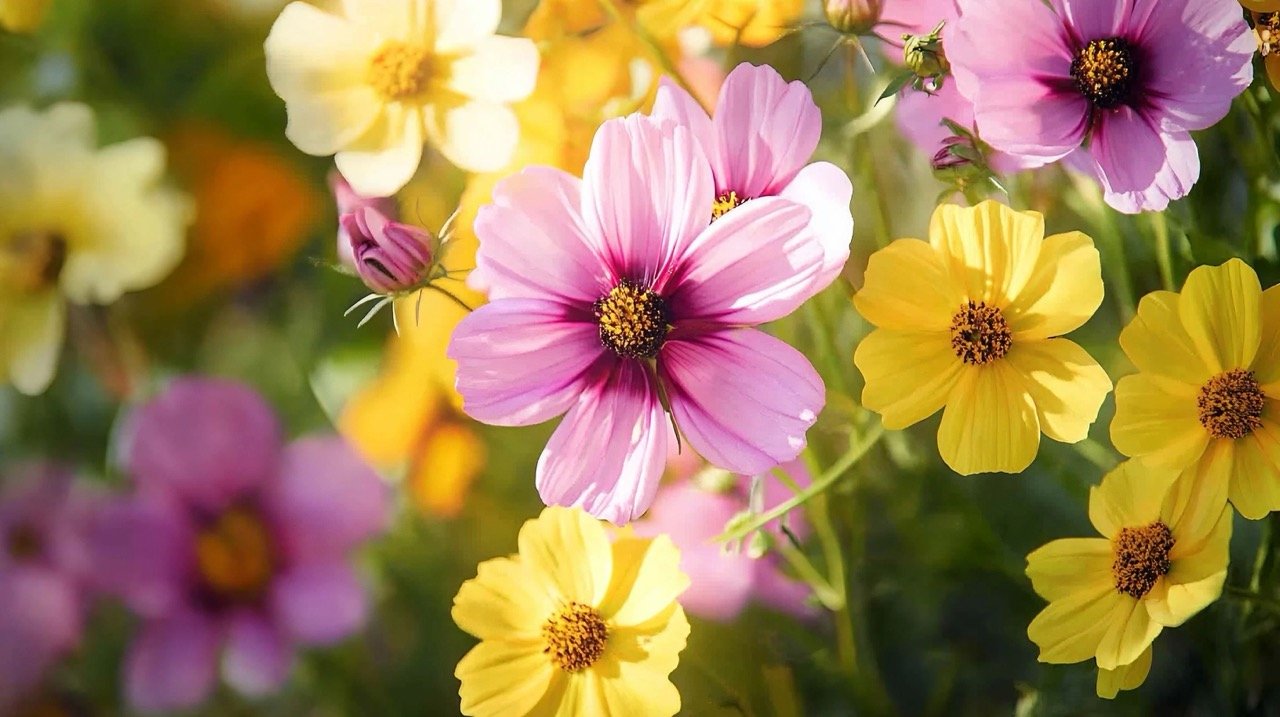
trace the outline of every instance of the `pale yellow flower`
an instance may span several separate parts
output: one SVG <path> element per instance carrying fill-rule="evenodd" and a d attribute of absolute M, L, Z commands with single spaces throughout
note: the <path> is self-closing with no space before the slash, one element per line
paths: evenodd
<path fill-rule="evenodd" d="M 455 165 L 471 171 L 491 171 L 507 163 L 518 141 L 519 127 L 508 103 L 527 97 L 533 89 L 538 67 L 538 51 L 530 39 L 495 36 L 502 9 L 500 0 L 345 0 L 340 14 L 329 14 L 301 1 L 289 4 L 278 17 L 265 44 L 268 77 L 274 90 L 285 101 L 288 114 L 287 136 L 301 151 L 318 156 L 334 155 L 339 170 L 357 192 L 372 197 L 396 193 L 415 173 L 427 138 Z"/>
<path fill-rule="evenodd" d="M 185 228 L 192 216 L 190 202 L 180 194 L 159 186 L 165 163 L 165 148 L 155 139 L 139 138 L 98 149 L 93 111 L 83 104 L 65 103 L 40 113 L 24 106 L 0 111 L 0 256 L 0 382 L 9 382 L 26 394 L 41 393 L 53 379 L 63 336 L 66 302 L 108 304 L 124 293 L 153 285 L 166 275 L 182 257 Z"/>

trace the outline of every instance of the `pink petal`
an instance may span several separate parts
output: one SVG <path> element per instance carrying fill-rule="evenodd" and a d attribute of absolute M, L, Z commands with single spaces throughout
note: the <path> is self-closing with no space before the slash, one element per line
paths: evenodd
<path fill-rule="evenodd" d="M 900 50 L 903 44 L 901 38 L 903 34 L 921 35 L 929 33 L 941 21 L 946 21 L 944 32 L 951 26 L 958 15 L 955 0 L 884 0 L 879 23 L 876 28 L 877 34 L 888 42 L 895 50 Z M 895 62 L 901 62 L 901 53 L 887 52 Z"/>
<path fill-rule="evenodd" d="M 582 200 L 582 181 L 560 170 L 548 167 L 529 167 L 500 181 L 495 187 L 493 203 L 481 207 L 475 223 L 475 231 L 479 239 L 475 270 L 468 280 L 488 292 L 491 300 L 507 298 L 539 298 L 571 303 L 592 303 L 614 286 L 618 277 L 613 276 L 602 258 L 602 249 L 584 228 L 579 208 Z"/>
<path fill-rule="evenodd" d="M 809 208 L 812 215 L 808 229 L 822 246 L 824 256 L 820 269 L 812 280 L 811 291 L 815 294 L 830 285 L 839 275 L 848 261 L 854 226 L 850 205 L 853 189 L 850 179 L 842 169 L 828 162 L 816 162 L 803 168 L 781 192 L 779 196 L 803 204 Z"/>
<path fill-rule="evenodd" d="M 226 683 L 242 694 L 253 698 L 275 693 L 288 678 L 293 662 L 293 651 L 277 630 L 260 615 L 250 611 L 241 611 L 232 616 L 227 623 L 226 646 L 222 661 L 222 673 Z"/>
<path fill-rule="evenodd" d="M 584 172 L 583 213 L 587 230 L 600 241 L 615 277 L 632 279 L 660 290 L 668 272 L 701 230 L 710 222 L 714 191 L 709 163 L 688 128 L 638 115 L 605 121 L 597 131 Z"/>
<path fill-rule="evenodd" d="M 0 712 L 4 709 L 8 697 L 22 694 L 38 684 L 44 673 L 58 657 L 70 651 L 80 640 L 83 620 L 81 597 L 76 586 L 68 577 L 47 569 L 19 565 L 0 570 Z"/>
<path fill-rule="evenodd" d="M 824 248 L 816 233 L 809 229 L 811 214 L 805 206 L 780 197 L 766 197 L 750 201 L 724 215 L 703 232 L 690 248 L 686 261 L 674 275 L 675 292 L 667 298 L 678 328 L 683 321 L 707 321 L 731 325 L 764 323 L 787 315 L 823 287 L 817 286 L 814 278 L 822 268 L 825 257 Z"/>
<path fill-rule="evenodd" d="M 821 613 L 811 600 L 813 592 L 809 585 L 785 575 L 781 570 L 776 560 L 758 560 L 755 567 L 754 593 L 761 602 L 777 610 L 797 617 L 810 618 Z"/>
<path fill-rule="evenodd" d="M 825 403 L 825 386 L 805 356 L 779 340 L 755 329 L 736 329 L 701 335 L 685 340 L 667 341 L 658 363 L 678 427 L 693 447 L 713 464 L 737 473 L 758 474 L 797 457 L 806 444 L 805 435 Z"/>
<path fill-rule="evenodd" d="M 299 561 L 342 557 L 355 546 L 381 532 L 387 524 L 390 510 L 390 496 L 388 488 L 344 438 L 333 436 L 316 436 L 296 441 L 285 448 L 279 478 L 267 487 L 263 499 L 284 553 L 292 560 Z"/>
<path fill-rule="evenodd" d="M 946 118 L 965 128 L 976 131 L 976 125 L 972 101 L 961 94 L 955 81 L 949 81 L 932 94 L 911 90 L 904 91 L 900 96 L 895 115 L 899 129 L 906 138 L 928 157 L 934 156 L 953 133 L 941 121 Z M 1002 174 L 1008 174 L 1042 163 L 1035 161 L 1029 162 L 999 151 L 992 151 L 987 159 L 994 170 Z"/>
<path fill-rule="evenodd" d="M 765 511 L 774 508 L 794 496 L 795 492 L 775 476 L 771 470 L 767 473 L 761 474 L 763 481 L 763 502 Z M 795 460 L 777 466 L 793 480 L 800 489 L 807 487 L 813 480 L 803 461 Z M 784 517 L 786 526 L 793 535 L 802 540 L 808 536 L 810 527 L 803 511 L 793 511 Z M 767 528 L 782 538 L 781 525 L 784 519 L 779 519 L 766 524 Z M 749 478 L 745 478 L 746 484 L 749 488 Z"/>
<path fill-rule="evenodd" d="M 195 552 L 193 530 L 185 511 L 176 501 L 166 496 L 119 499 L 99 506 L 88 519 L 85 531 L 87 546 L 90 582 L 96 589 L 121 598 L 134 611 L 146 617 L 160 617 L 171 613 L 188 599 L 193 556 Z"/>
<path fill-rule="evenodd" d="M 457 389 L 464 399 L 464 410 L 475 419 L 494 425 L 530 425 L 545 421 L 568 410 L 582 392 L 587 372 L 603 356 L 598 327 L 588 314 L 571 315 L 571 309 L 551 301 L 531 299 L 506 299 L 484 305 L 464 318 L 455 330 L 448 351 L 448 357 L 457 362 Z"/>
<path fill-rule="evenodd" d="M 1076 160 L 1102 183 L 1107 203 L 1120 212 L 1163 211 L 1171 200 L 1185 196 L 1199 177 L 1200 165 L 1197 148 L 1190 135 L 1183 131 L 1162 131 L 1156 127 L 1153 120 L 1127 106 L 1108 113 L 1096 126 L 1086 155 L 1083 150 Z"/>
<path fill-rule="evenodd" d="M 1050 0 L 1051 5 L 1064 24 L 1077 47 L 1083 47 L 1091 40 L 1108 38 L 1123 35 L 1127 27 L 1127 20 L 1133 8 L 1133 0 Z"/>
<path fill-rule="evenodd" d="M 583 391 L 551 438 L 538 461 L 536 483 L 541 499 L 548 505 L 579 506 L 594 516 L 621 525 L 638 517 L 649 508 L 659 484 L 666 454 L 666 415 L 659 401 L 656 387 L 646 368 L 636 361 L 617 362 L 610 376 Z"/>
<path fill-rule="evenodd" d="M 701 104 L 687 92 L 667 76 L 663 76 L 660 80 L 651 114 L 653 118 L 660 120 L 668 120 L 687 128 L 698 143 L 706 158 L 710 159 L 716 156 L 717 146 L 716 131 L 711 119 Z"/>
<path fill-rule="evenodd" d="M 361 629 L 367 619 L 368 607 L 365 591 L 353 571 L 344 564 L 335 562 L 298 565 L 279 576 L 271 586 L 270 605 L 277 625 L 289 639 L 303 644 L 320 645 L 335 643 Z"/>
<path fill-rule="evenodd" d="M 196 612 L 188 611 L 167 618 L 146 623 L 131 645 L 125 659 L 125 687 L 129 703 L 136 710 L 146 712 L 179 710 L 196 706 L 209 696 L 214 686 L 219 639 L 215 628 L 208 618 Z"/>
<path fill-rule="evenodd" d="M 807 163 L 817 146 L 822 126 L 821 115 L 807 86 L 799 81 L 788 83 L 770 65 L 757 66 L 742 62 L 729 74 L 723 86 L 713 120 L 719 141 L 719 153 L 711 159 L 716 166 L 716 186 L 720 191 L 735 190 L 741 197 L 754 198 L 777 194 Z"/>
<path fill-rule="evenodd" d="M 255 392 L 242 384 L 216 379 L 188 378 L 175 380 L 168 388 L 138 409 L 127 424 L 124 441 L 125 463 L 141 490 L 175 494 L 204 510 L 217 511 L 270 478 L 276 469 L 281 442 L 280 428 L 271 407 Z"/>

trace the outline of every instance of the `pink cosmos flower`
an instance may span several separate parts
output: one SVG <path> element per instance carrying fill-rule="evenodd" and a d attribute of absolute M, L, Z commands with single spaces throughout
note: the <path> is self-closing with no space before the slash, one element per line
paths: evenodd
<path fill-rule="evenodd" d="M 826 398 L 823 383 L 806 358 L 788 345 L 750 326 L 784 317 L 824 286 L 814 277 L 828 271 L 826 246 L 808 229 L 812 213 L 802 204 L 763 193 L 711 222 L 717 192 L 711 166 L 693 132 L 674 122 L 634 115 L 605 122 L 596 133 L 582 180 L 550 167 L 530 167 L 496 185 L 493 203 L 482 208 L 474 225 L 480 241 L 477 263 L 492 301 L 466 317 L 456 329 L 447 354 L 458 363 L 457 386 L 470 416 L 495 425 L 531 425 L 567 412 L 538 461 L 536 484 L 546 504 L 579 506 L 598 517 L 622 524 L 642 514 L 654 499 L 667 450 L 667 404 L 687 443 L 713 463 L 736 473 L 755 474 L 797 457 Z M 772 186 L 764 180 L 743 190 Z"/>
<path fill-rule="evenodd" d="M 1102 185 L 1107 203 L 1122 213 L 1165 209 L 1170 201 L 1186 195 L 1199 176 L 1199 155 L 1189 132 L 1210 127 L 1226 114 L 1233 98 L 1250 85 L 1255 42 L 1237 3 L 1220 0 L 1052 0 L 1047 4 L 1017 0 L 959 0 L 961 16 L 947 37 L 946 50 L 960 92 L 974 103 L 976 119 L 984 140 L 996 148 L 1040 166 L 1067 157 L 1071 165 L 1094 176 Z"/>
<path fill-rule="evenodd" d="M 727 493 L 704 490 L 686 477 L 660 487 L 649 514 L 633 526 L 637 534 L 645 538 L 666 533 L 680 550 L 682 571 L 690 577 L 690 587 L 681 595 L 681 604 L 689 613 L 708 620 L 727 621 L 736 618 L 751 601 L 755 600 L 781 611 L 801 617 L 811 617 L 817 612 L 807 601 L 811 593 L 809 586 L 788 577 L 782 572 L 778 557 L 774 553 L 755 560 L 743 552 L 726 552 L 723 545 L 714 541 L 729 520 L 748 507 L 747 492 L 751 478 L 738 475 L 736 483 Z M 770 474 L 763 478 L 764 493 L 763 510 L 775 507 L 792 494 Z M 808 485 L 811 476 L 798 461 L 781 466 L 802 486 Z M 798 512 L 789 517 L 788 529 L 802 540 L 809 528 Z M 774 527 L 774 537 L 779 540 L 788 539 Z"/>
<path fill-rule="evenodd" d="M 853 186 L 844 171 L 829 162 L 808 163 L 819 142 L 823 121 L 807 86 L 799 81 L 788 83 L 771 67 L 741 63 L 725 78 L 713 116 L 709 117 L 697 100 L 665 76 L 661 79 L 651 116 L 673 121 L 688 128 L 710 164 L 716 194 L 711 215 L 715 219 L 748 201 L 764 197 L 782 197 L 806 206 L 813 215 L 809 229 L 824 249 L 823 268 L 811 279 L 818 289 L 827 287 L 839 274 L 848 260 L 853 221 L 850 206 Z"/>
<path fill-rule="evenodd" d="M 0 714 L 36 685 L 51 665 L 80 642 L 86 606 L 85 557 L 82 530 L 88 500 L 74 488 L 71 474 L 48 464 L 30 464 L 9 471 L 5 478 L 6 488 L 0 499 Z"/>
<path fill-rule="evenodd" d="M 123 446 L 126 465 L 138 488 L 133 496 L 102 507 L 90 532 L 94 570 L 100 587 L 121 597 L 144 621 L 126 656 L 125 685 L 129 703 L 143 711 L 182 709 L 198 704 L 211 693 L 219 668 L 228 685 L 250 697 L 273 692 L 288 677 L 296 646 L 329 644 L 353 633 L 363 625 L 368 608 L 366 595 L 348 560 L 353 549 L 384 528 L 389 498 L 383 484 L 340 437 L 307 437 L 284 446 L 276 416 L 255 392 L 238 384 L 212 379 L 181 379 L 136 411 L 127 425 Z"/>

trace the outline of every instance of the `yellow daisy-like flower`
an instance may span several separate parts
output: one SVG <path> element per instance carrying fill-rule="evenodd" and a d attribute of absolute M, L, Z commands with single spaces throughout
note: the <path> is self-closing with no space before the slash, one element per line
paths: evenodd
<path fill-rule="evenodd" d="M 1121 453 L 1152 465 L 1177 469 L 1199 465 L 1212 479 L 1228 487 L 1227 494 L 1241 516 L 1255 520 L 1280 507 L 1280 285 L 1263 292 L 1253 268 L 1235 258 L 1218 267 L 1200 267 L 1191 272 L 1180 294 L 1162 290 L 1143 297 L 1136 318 L 1120 333 L 1120 345 L 1140 372 L 1119 380 L 1116 392 L 1116 414 L 1111 426 L 1112 442 Z"/>
<path fill-rule="evenodd" d="M 1227 572 L 1232 513 L 1219 489 L 1201 473 L 1152 469 L 1136 461 L 1127 461 L 1108 474 L 1090 493 L 1089 518 L 1103 538 L 1062 539 L 1051 542 L 1029 554 L 1027 571 L 1036 592 L 1051 603 L 1029 623 L 1028 636 L 1040 649 L 1040 662 L 1063 664 L 1095 659 L 1099 669 L 1097 693 L 1111 699 L 1122 689 L 1133 689 L 1144 681 L 1151 665 L 1151 645 L 1164 627 L 1177 627 L 1219 597 Z"/>
<path fill-rule="evenodd" d="M 303 2 L 291 2 L 278 17 L 265 44 L 268 77 L 274 90 L 286 103 L 288 115 L 287 136 L 301 151 L 318 156 L 334 155 L 337 167 L 357 192 L 371 197 L 394 194 L 415 174 L 426 137 L 455 165 L 470 171 L 490 171 L 506 164 L 518 141 L 519 125 L 507 104 L 525 97 L 534 89 L 539 56 L 532 40 L 494 35 L 502 12 L 501 0 L 344 0 L 342 15 L 331 14 Z"/>
<path fill-rule="evenodd" d="M 946 463 L 958 473 L 1020 472 L 1032 462 L 1038 450 L 1040 433 L 1069 444 L 1084 439 L 1112 385 L 1105 372 L 1081 347 L 1061 336 L 1086 323 L 1104 298 L 1099 255 L 1090 238 L 1076 231 L 1044 238 L 1043 216 L 1034 212 L 1019 212 L 988 200 L 973 208 L 941 205 L 932 216 L 929 242 L 903 238 L 870 256 L 864 286 L 853 299 L 859 313 L 878 328 L 860 343 L 853 359 L 865 378 L 862 404 L 881 414 L 886 428 L 903 429 L 945 408 L 938 435 L 939 450 Z"/>
<path fill-rule="evenodd" d="M 479 566 L 477 577 L 464 583 L 454 601 L 452 616 L 460 628 L 482 640 L 457 665 L 462 713 L 476 717 L 504 717 L 570 715 L 643 715 L 647 717 L 669 717 L 680 710 L 680 695 L 669 679 L 686 641 L 690 626 L 676 598 L 687 588 L 689 580 L 679 569 L 679 552 L 666 536 L 645 540 L 624 534 L 611 545 L 601 524 L 578 509 L 550 507 L 520 530 L 518 555 L 486 561 Z"/>
<path fill-rule="evenodd" d="M 0 383 L 11 382 L 21 393 L 38 394 L 48 387 L 54 375 L 63 338 L 67 301 L 79 304 L 111 304 L 124 293 L 154 285 L 178 263 L 183 253 L 185 228 L 193 213 L 186 197 L 161 185 L 165 163 L 165 148 L 153 138 L 139 138 L 98 149 L 95 121 L 89 106 L 65 102 L 40 113 L 24 106 L 0 111 L 0 265 Z"/>

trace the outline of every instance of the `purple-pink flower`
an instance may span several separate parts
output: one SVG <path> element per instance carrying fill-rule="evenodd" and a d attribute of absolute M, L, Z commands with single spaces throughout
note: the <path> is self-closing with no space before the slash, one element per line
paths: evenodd
<path fill-rule="evenodd" d="M 245 386 L 220 380 L 191 378 L 178 380 L 135 412 L 127 424 L 122 448 L 126 466 L 137 487 L 134 495 L 103 506 L 90 530 L 94 571 L 100 587 L 120 597 L 143 621 L 125 659 L 125 687 L 130 704 L 143 711 L 178 709 L 198 704 L 211 693 L 219 672 L 231 687 L 250 696 L 273 692 L 287 678 L 297 646 L 331 644 L 357 631 L 364 623 L 368 608 L 367 594 L 350 564 L 352 550 L 384 528 L 390 502 L 386 488 L 344 439 L 328 436 L 307 437 L 285 444 L 275 415 L 261 397 Z"/>
<path fill-rule="evenodd" d="M 536 484 L 546 504 L 580 506 L 595 516 L 623 524 L 642 514 L 654 499 L 667 453 L 667 407 L 689 445 L 716 465 L 737 473 L 756 474 L 797 457 L 826 398 L 823 383 L 803 354 L 752 326 L 785 316 L 824 286 L 818 276 L 831 276 L 829 248 L 812 228 L 809 207 L 768 193 L 789 185 L 768 177 L 776 164 L 753 143 L 750 182 L 738 185 L 748 200 L 712 221 L 718 203 L 716 178 L 696 132 L 677 122 L 634 115 L 605 122 L 596 133 L 582 180 L 550 167 L 531 167 L 500 182 L 475 222 L 480 244 L 476 264 L 492 300 L 460 322 L 449 347 L 466 413 L 495 425 L 531 425 L 566 413 L 538 462 Z M 795 139 L 801 129 L 759 114 L 761 107 L 743 108 L 747 113 Z M 814 193 L 837 194 L 848 189 L 819 186 Z"/>
<path fill-rule="evenodd" d="M 1198 178 L 1201 164 L 1190 131 L 1211 127 L 1227 113 L 1232 99 L 1250 85 L 1255 42 L 1237 3 L 1229 0 L 1052 0 L 1047 4 L 1017 0 L 959 0 L 960 16 L 944 45 L 960 92 L 974 104 L 977 124 L 986 143 L 1037 166 L 1067 158 L 1070 164 L 1100 181 L 1108 204 L 1122 212 L 1165 209 L 1171 200 L 1185 196 Z"/>
<path fill-rule="evenodd" d="M 74 488 L 71 474 L 49 464 L 28 464 L 7 471 L 4 482 L 8 484 L 0 500 L 0 714 L 38 684 L 47 670 L 80 642 L 87 605 L 83 527 L 85 513 L 89 508 L 89 500 Z"/>
<path fill-rule="evenodd" d="M 419 227 L 391 220 L 376 207 L 364 206 L 339 216 L 339 222 L 343 232 L 350 238 L 353 265 L 357 274 L 369 289 L 379 294 L 393 294 L 410 290 L 421 285 L 429 277 L 433 260 L 432 247 L 433 239 L 427 231 Z"/>
<path fill-rule="evenodd" d="M 336 169 L 330 172 L 328 179 L 330 188 L 334 198 L 338 217 L 365 208 L 372 209 L 392 221 L 398 218 L 398 207 L 394 197 L 367 197 L 356 192 L 342 175 Z M 351 237 L 346 228 L 339 222 L 336 247 L 339 260 L 345 265 L 355 269 Z"/>

